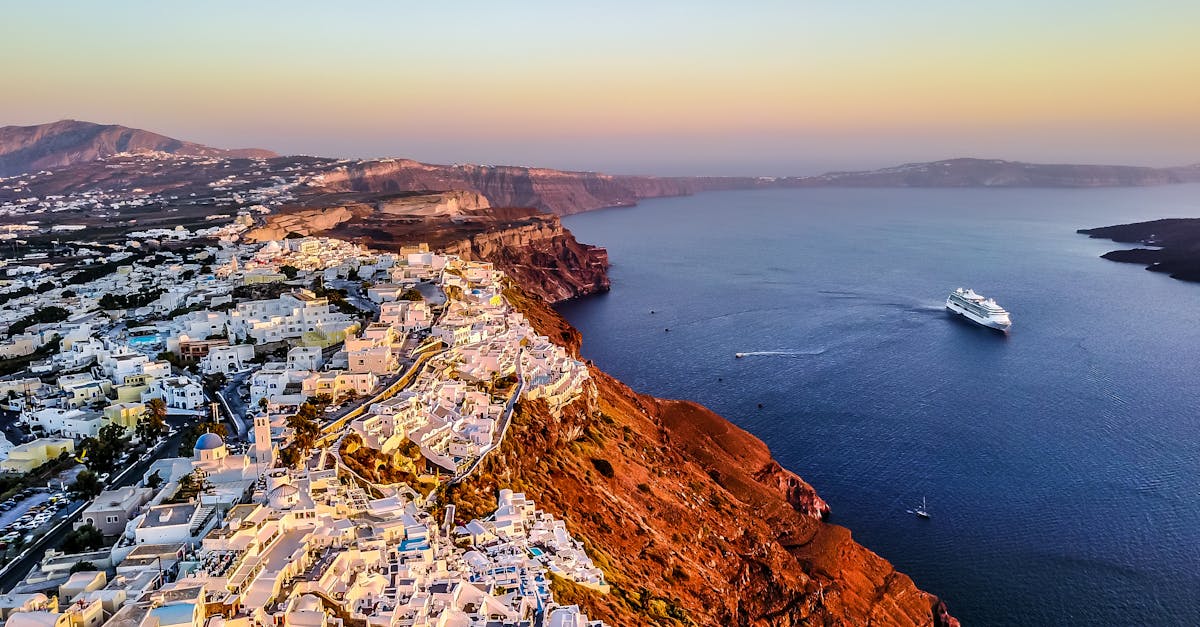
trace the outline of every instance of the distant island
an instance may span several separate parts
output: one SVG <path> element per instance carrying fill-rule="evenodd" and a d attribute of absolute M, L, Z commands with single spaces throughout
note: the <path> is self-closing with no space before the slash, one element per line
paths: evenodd
<path fill-rule="evenodd" d="M 1080 229 L 1076 232 L 1095 238 L 1112 240 L 1119 243 L 1139 244 L 1153 248 L 1139 247 L 1130 249 L 1114 250 L 1101 256 L 1106 259 L 1119 262 L 1134 263 L 1145 265 L 1147 270 L 1169 274 L 1173 278 L 1185 281 L 1200 282 L 1200 219 L 1194 218 L 1166 219 L 1088 229 Z"/>

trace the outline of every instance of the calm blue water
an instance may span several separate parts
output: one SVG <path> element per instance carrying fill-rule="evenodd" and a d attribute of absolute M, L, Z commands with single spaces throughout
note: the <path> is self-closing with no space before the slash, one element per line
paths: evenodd
<path fill-rule="evenodd" d="M 609 247 L 612 264 L 612 293 L 562 305 L 560 311 L 585 334 L 584 355 L 641 392 L 700 401 L 763 439 L 782 463 L 808 480 L 832 506 L 833 519 L 930 591 L 942 596 L 965 625 L 1200 625 L 1200 388 L 1196 384 L 1200 346 L 1200 287 L 1097 257 L 1116 245 L 1074 234 L 1075 229 L 1155 218 L 1200 216 L 1200 186 L 1136 189 L 1070 190 L 778 190 L 712 193 L 578 215 L 563 220 L 581 241 Z M 942 310 L 946 293 L 961 285 L 995 297 L 1014 314 L 1010 337 L 952 320 Z M 905 512 L 926 495 L 933 518 L 924 522 Z M 734 352 L 786 352 L 735 359 Z"/>

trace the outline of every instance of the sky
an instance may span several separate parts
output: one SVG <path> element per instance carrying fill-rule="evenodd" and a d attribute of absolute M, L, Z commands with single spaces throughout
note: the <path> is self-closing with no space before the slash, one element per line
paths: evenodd
<path fill-rule="evenodd" d="M 356 157 L 401 156 L 437 163 L 490 163 L 652 174 L 790 175 L 966 156 L 1032 161 L 1174 165 L 1200 162 L 1200 2 L 1148 0 L 1124 2 L 1047 0 L 1038 2 L 882 1 L 638 2 L 317 2 L 258 0 L 187 2 L 56 2 L 0 0 L 0 124 L 38 124 L 65 118 L 122 124 L 221 147 L 262 147 L 285 153 Z"/>

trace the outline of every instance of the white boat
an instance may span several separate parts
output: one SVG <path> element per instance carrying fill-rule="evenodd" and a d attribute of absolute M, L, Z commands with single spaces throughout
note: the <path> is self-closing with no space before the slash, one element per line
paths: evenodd
<path fill-rule="evenodd" d="M 920 518 L 929 519 L 930 515 L 927 510 L 925 497 L 923 496 L 921 506 L 911 511 Z"/>
<path fill-rule="evenodd" d="M 1012 324 L 1009 312 L 997 304 L 995 300 L 980 295 L 970 289 L 958 288 L 947 297 L 946 308 L 950 311 L 960 315 L 977 324 L 1004 332 L 1008 331 Z"/>

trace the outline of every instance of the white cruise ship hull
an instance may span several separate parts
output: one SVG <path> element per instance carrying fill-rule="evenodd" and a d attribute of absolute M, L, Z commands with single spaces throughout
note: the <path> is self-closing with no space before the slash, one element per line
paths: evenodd
<path fill-rule="evenodd" d="M 999 321 L 994 319 L 982 317 L 975 313 L 967 310 L 951 300 L 947 300 L 946 305 L 947 310 L 981 326 L 1007 333 L 1011 325 L 1011 321 Z"/>

